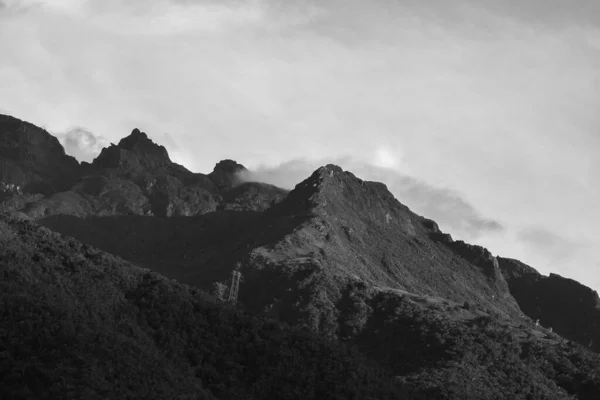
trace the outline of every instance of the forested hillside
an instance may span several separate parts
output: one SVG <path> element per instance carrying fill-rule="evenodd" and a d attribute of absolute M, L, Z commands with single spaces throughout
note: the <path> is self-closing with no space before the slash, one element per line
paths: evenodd
<path fill-rule="evenodd" d="M 251 399 L 278 398 L 300 399 L 485 398 L 561 399 L 568 398 L 595 399 L 600 389 L 600 358 L 574 344 L 537 332 L 513 325 L 496 317 L 479 316 L 459 307 L 424 303 L 389 292 L 370 293 L 360 284 L 349 291 L 346 324 L 349 330 L 362 324 L 354 307 L 371 307 L 377 311 L 360 334 L 344 343 L 325 340 L 309 332 L 292 328 L 228 307 L 194 288 L 183 285 L 25 221 L 4 215 L 0 224 L 0 305 L 0 362 L 1 397 L 6 399 L 45 398 L 186 398 Z"/>

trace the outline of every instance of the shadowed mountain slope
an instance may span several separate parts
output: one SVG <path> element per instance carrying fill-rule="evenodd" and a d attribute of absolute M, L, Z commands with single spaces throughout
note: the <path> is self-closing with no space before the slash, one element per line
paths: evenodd
<path fill-rule="evenodd" d="M 509 284 L 511 294 L 515 297 L 524 313 L 534 320 L 539 320 L 540 324 L 547 327 L 552 327 L 556 332 L 565 337 L 578 342 L 597 352 L 600 351 L 600 299 L 598 293 L 576 281 L 553 274 L 544 277 L 534 269 L 516 260 L 504 258 L 499 258 L 500 267 Z"/>
<path fill-rule="evenodd" d="M 0 114 L 0 182 L 19 186 L 23 191 L 36 192 L 48 194 L 66 189 L 76 181 L 81 173 L 79 164 L 73 157 L 66 155 L 64 149 L 57 139 L 44 130 L 30 123 L 8 116 Z"/>
<path fill-rule="evenodd" d="M 363 181 L 335 166 L 330 165 L 319 169 L 310 177 L 296 186 L 284 199 L 264 212 L 215 212 L 192 218 L 157 219 L 146 217 L 79 218 L 64 216 L 53 216 L 39 220 L 41 224 L 181 281 L 209 290 L 216 284 L 227 284 L 231 272 L 240 262 L 243 278 L 239 300 L 251 311 L 268 313 L 293 324 L 299 324 L 331 337 L 340 336 L 340 303 L 344 295 L 344 285 L 360 280 L 373 287 L 389 288 L 415 294 L 444 298 L 460 304 L 467 302 L 478 309 L 518 318 L 522 313 L 511 295 L 493 257 L 481 247 L 456 244 L 456 248 L 430 238 L 434 230 L 430 221 L 418 216 L 396 200 L 383 184 Z"/>
<path fill-rule="evenodd" d="M 247 211 L 262 211 L 282 198 L 288 191 L 273 186 L 256 183 L 243 184 L 237 175 L 246 168 L 228 159 L 218 163 L 209 175 L 193 173 L 182 166 L 171 161 L 165 148 L 153 142 L 145 133 L 135 129 L 117 144 L 103 149 L 94 162 L 79 164 L 74 158 L 65 155 L 64 150 L 56 138 L 40 128 L 8 116 L 0 116 L 0 160 L 1 182 L 5 185 L 19 185 L 22 189 L 17 195 L 0 205 L 3 210 L 18 211 L 32 218 L 38 218 L 50 215 L 73 215 L 81 217 L 123 215 L 182 216 L 199 215 L 219 209 L 233 209 Z"/>
<path fill-rule="evenodd" d="M 221 305 L 199 291 L 132 265 L 123 260 L 25 221 L 5 216 L 0 216 L 0 366 L 0 398 L 7 399 L 51 398 L 75 399 L 139 398 L 198 399 L 250 399 L 283 398 L 293 399 L 402 398 L 398 388 L 393 388 L 391 375 L 384 369 L 349 348 L 331 343 L 305 333 L 290 330 Z"/>
<path fill-rule="evenodd" d="M 31 222 L 0 214 L 0 394 L 5 399 L 45 398 L 86 399 L 117 398 L 233 399 L 285 398 L 290 399 L 484 399 L 503 398 L 526 399 L 594 399 L 600 388 L 600 357 L 535 328 L 484 315 L 450 304 L 373 288 L 359 281 L 344 287 L 344 325 L 350 335 L 363 324 L 364 329 L 346 344 L 329 340 L 227 307 L 192 287 L 186 286 L 38 226 Z M 368 318 L 360 319 L 361 311 L 370 309 Z"/>

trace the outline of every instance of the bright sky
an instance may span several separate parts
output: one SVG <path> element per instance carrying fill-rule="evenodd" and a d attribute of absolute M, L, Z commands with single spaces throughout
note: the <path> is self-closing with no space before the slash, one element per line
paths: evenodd
<path fill-rule="evenodd" d="M 333 161 L 363 178 L 384 181 L 400 201 L 419 213 L 436 219 L 453 236 L 488 247 L 494 254 L 521 259 L 543 273 L 555 272 L 600 290 L 600 236 L 596 231 L 600 221 L 600 3 L 596 0 L 342 0 L 218 0 L 0 0 L 0 111 L 34 123 L 59 136 L 70 153 L 89 161 L 106 143 L 118 141 L 136 126 L 169 149 L 173 159 L 198 172 L 209 172 L 217 161 L 228 157 L 259 171 L 265 179 L 290 187 L 321 164 Z"/>

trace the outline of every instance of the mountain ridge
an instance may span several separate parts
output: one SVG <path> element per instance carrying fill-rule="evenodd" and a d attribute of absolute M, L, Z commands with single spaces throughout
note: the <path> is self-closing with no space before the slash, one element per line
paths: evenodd
<path fill-rule="evenodd" d="M 245 167 L 232 160 L 221 160 L 209 175 L 192 172 L 171 161 L 165 148 L 153 142 L 145 133 L 135 129 L 117 145 L 106 147 L 92 163 L 73 164 L 59 144 L 51 153 L 61 162 L 75 167 L 66 180 L 77 177 L 70 188 L 32 194 L 29 183 L 21 181 L 26 192 L 7 194 L 3 208 L 31 218 L 41 224 L 166 275 L 208 290 L 215 285 L 226 285 L 233 268 L 241 262 L 246 290 L 240 292 L 240 301 L 257 313 L 268 311 L 287 321 L 333 337 L 341 336 L 341 309 L 347 285 L 361 280 L 370 286 L 466 304 L 488 314 L 503 315 L 518 320 L 536 315 L 519 291 L 516 279 L 501 260 L 483 247 L 452 240 L 450 235 L 442 232 L 434 221 L 415 214 L 392 195 L 384 183 L 364 181 L 332 163 L 321 167 L 290 191 L 257 182 L 244 182 Z M 37 135 L 56 144 L 50 134 L 30 124 L 22 130 L 20 120 L 2 116 L 0 120 L 0 140 L 15 144 L 15 137 Z M 596 336 L 596 324 L 585 325 L 591 333 L 573 336 L 566 324 L 554 321 L 556 331 L 597 349 L 588 339 Z M 32 168 L 31 160 L 23 155 L 15 159 Z M 358 313 L 367 320 L 371 312 L 364 309 Z M 537 284 L 529 287 L 535 292 L 543 289 Z M 147 218 L 169 217 L 163 221 Z M 269 295 L 256 295 L 261 289 Z M 557 320 L 568 320 L 566 313 Z M 189 222 L 178 217 L 195 218 Z M 538 307 L 550 307 L 545 302 Z"/>
<path fill-rule="evenodd" d="M 0 116 L 0 160 L 3 164 L 1 181 L 7 185 L 16 185 L 23 190 L 12 200 L 9 208 L 34 218 L 56 214 L 69 214 L 83 217 L 93 215 L 124 215 L 189 216 L 212 212 L 218 209 L 264 210 L 287 194 L 286 190 L 256 183 L 238 187 L 244 182 L 238 178 L 239 172 L 246 169 L 242 166 L 230 160 L 223 160 L 215 165 L 214 171 L 207 175 L 189 171 L 184 167 L 171 161 L 165 147 L 155 143 L 143 132 L 136 128 L 116 145 L 105 147 L 91 163 L 79 163 L 72 157 L 65 154 L 64 149 L 57 139 L 43 129 L 9 116 Z M 30 159 L 29 153 L 37 155 L 40 163 L 36 164 L 36 158 Z M 26 149 L 15 153 L 14 148 Z"/>

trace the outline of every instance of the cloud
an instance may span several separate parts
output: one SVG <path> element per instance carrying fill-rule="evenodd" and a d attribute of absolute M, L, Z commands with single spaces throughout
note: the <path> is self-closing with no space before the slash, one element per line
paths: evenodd
<path fill-rule="evenodd" d="M 87 130 L 80 128 L 74 128 L 66 132 L 55 134 L 65 149 L 65 152 L 80 161 L 91 162 L 99 154 L 102 149 L 110 144 L 108 140 L 100 136 L 97 136 Z"/>
<path fill-rule="evenodd" d="M 552 259 L 554 264 L 558 264 L 563 263 L 573 257 L 583 246 L 585 239 L 578 241 L 572 240 L 557 233 L 541 227 L 529 227 L 519 231 L 517 235 L 518 239 L 526 243 L 547 258 Z"/>
<path fill-rule="evenodd" d="M 311 175 L 314 170 L 323 165 L 330 163 L 337 164 L 364 180 L 379 181 L 385 183 L 392 194 L 402 203 L 408 206 L 417 213 L 426 217 L 434 219 L 444 229 L 455 236 L 475 239 L 486 233 L 500 232 L 505 229 L 501 223 L 491 218 L 485 218 L 467 201 L 458 192 L 433 186 L 412 177 L 403 174 L 393 169 L 370 165 L 359 160 L 348 158 L 342 158 L 335 160 L 312 161 L 299 159 L 283 163 L 276 166 L 259 166 L 243 176 L 244 179 L 269 183 L 283 188 L 290 189 Z"/>
<path fill-rule="evenodd" d="M 178 2 L 153 0 L 149 2 L 135 2 L 127 7 L 124 3 L 120 3 L 118 8 L 101 7 L 91 20 L 97 26 L 115 33 L 130 35 L 178 35 L 197 32 L 216 34 L 226 32 L 236 28 L 259 25 L 264 19 L 264 11 L 260 1 L 252 0 L 246 2 L 226 3 L 205 1 L 184 3 Z"/>
<path fill-rule="evenodd" d="M 175 36 L 190 34 L 216 35 L 229 33 L 242 29 L 257 29 L 262 30 L 286 28 L 291 26 L 303 24 L 314 19 L 320 9 L 314 5 L 308 5 L 303 7 L 275 6 L 266 0 L 232 0 L 226 1 L 204 0 L 191 1 L 169 0 L 133 0 L 129 1 L 117 0 L 108 0 L 100 2 L 89 0 L 6 0 L 9 8 L 66 17 L 86 23 L 89 27 L 112 34 L 134 37 Z M 281 9 L 287 9 L 284 14 Z M 296 11 L 290 14 L 290 10 Z"/>

